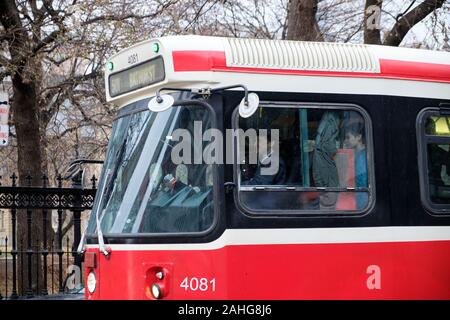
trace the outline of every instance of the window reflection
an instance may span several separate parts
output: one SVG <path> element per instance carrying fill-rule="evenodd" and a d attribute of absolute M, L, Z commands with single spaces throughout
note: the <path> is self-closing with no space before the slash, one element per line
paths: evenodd
<path fill-rule="evenodd" d="M 450 136 L 450 117 L 440 116 L 432 116 L 428 118 L 427 118 L 425 126 L 425 133 L 429 135 L 446 136 Z"/>

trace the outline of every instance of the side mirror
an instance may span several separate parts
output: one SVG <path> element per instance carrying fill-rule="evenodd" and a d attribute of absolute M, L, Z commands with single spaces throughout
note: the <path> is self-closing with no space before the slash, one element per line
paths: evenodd
<path fill-rule="evenodd" d="M 72 161 L 67 168 L 63 177 L 64 180 L 72 180 L 72 183 L 76 183 L 78 185 L 82 188 L 91 188 L 93 184 L 92 178 L 95 173 L 96 172 L 92 172 L 92 175 L 90 169 L 82 165 L 87 164 L 103 164 L 103 160 L 81 159 L 77 159 Z M 100 172 L 98 171 L 96 176 L 99 176 Z"/>
<path fill-rule="evenodd" d="M 173 106 L 174 102 L 174 98 L 170 95 L 158 95 L 149 101 L 148 106 L 149 110 L 153 112 L 159 112 L 164 111 L 168 109 Z"/>
<path fill-rule="evenodd" d="M 259 96 L 255 93 L 249 93 L 247 97 L 244 97 L 239 105 L 239 113 L 241 117 L 246 118 L 247 118 L 253 115 L 256 111 L 259 105 Z"/>

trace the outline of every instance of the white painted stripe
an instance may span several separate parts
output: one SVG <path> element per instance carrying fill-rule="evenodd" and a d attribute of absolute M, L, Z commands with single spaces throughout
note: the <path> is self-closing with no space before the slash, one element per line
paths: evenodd
<path fill-rule="evenodd" d="M 285 92 L 340 94 L 380 95 L 444 99 L 450 99 L 450 84 L 446 83 L 405 80 L 393 80 L 378 78 L 367 78 L 335 77 L 313 76 L 287 75 L 263 74 L 240 73 L 226 72 L 215 72 L 213 81 L 220 84 L 216 86 L 225 86 L 238 83 L 245 83 L 250 91 Z"/>
<path fill-rule="evenodd" d="M 121 244 L 109 245 L 113 251 L 162 250 L 214 250 L 230 246 L 242 245 L 303 244 L 334 244 L 357 243 L 376 243 L 399 242 L 447 241 L 450 241 L 450 226 L 425 227 L 375 227 L 353 228 L 312 228 L 290 229 L 227 229 L 219 238 L 214 241 L 209 243 L 187 244 L 139 244 L 123 245 Z M 88 245 L 87 248 L 94 248 L 99 247 L 96 245 Z"/>
<path fill-rule="evenodd" d="M 207 72 L 202 72 L 201 75 L 195 72 L 178 72 L 176 75 L 178 88 L 187 88 L 219 87 L 242 83 L 246 85 L 249 91 L 283 92 L 302 93 L 347 94 L 400 96 L 407 97 L 429 98 L 440 99 L 450 99 L 450 83 L 445 83 L 407 80 L 375 78 L 337 77 L 312 76 L 289 74 L 290 75 L 267 74 L 240 73 L 234 72 L 209 72 L 210 83 L 206 81 L 202 82 L 192 83 L 192 79 L 205 79 Z M 142 95 L 136 92 L 136 96 L 131 100 L 126 100 L 126 104 L 154 94 L 155 88 L 145 88 Z"/>
<path fill-rule="evenodd" d="M 414 62 L 429 63 L 448 65 L 450 65 L 450 53 L 445 51 L 437 51 L 421 49 L 400 47 L 383 46 L 373 45 L 369 45 L 370 49 L 373 53 L 376 56 L 380 59 L 384 59 L 404 61 Z"/>

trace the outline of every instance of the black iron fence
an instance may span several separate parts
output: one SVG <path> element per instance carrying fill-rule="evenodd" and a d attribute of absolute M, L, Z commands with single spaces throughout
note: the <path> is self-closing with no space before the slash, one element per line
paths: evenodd
<path fill-rule="evenodd" d="M 96 178 L 92 175 L 91 184 L 86 188 L 81 185 L 81 170 L 71 178 L 70 187 L 63 187 L 63 178 L 59 176 L 55 187 L 50 187 L 47 176 L 41 176 L 41 186 L 33 186 L 32 177 L 26 177 L 27 186 L 17 186 L 18 178 L 14 173 L 10 178 L 11 182 L 9 186 L 0 185 L 0 208 L 3 212 L 3 220 L 7 216 L 7 223 L 3 222 L 3 229 L 9 232 L 0 232 L 0 299 L 16 299 L 20 297 L 31 297 L 63 293 L 67 291 L 67 280 L 77 269 L 82 272 L 82 258 L 76 251 L 81 238 L 81 221 L 82 213 L 92 208 L 96 191 Z"/>

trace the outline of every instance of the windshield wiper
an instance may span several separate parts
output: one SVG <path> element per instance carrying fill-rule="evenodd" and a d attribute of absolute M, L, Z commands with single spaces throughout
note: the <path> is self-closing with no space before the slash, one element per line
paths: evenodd
<path fill-rule="evenodd" d="M 102 252 L 106 257 L 110 252 L 110 251 L 106 249 L 104 242 L 102 230 L 101 232 L 101 225 L 98 214 L 99 210 L 97 210 L 95 214 L 97 230 L 97 236 L 99 247 L 100 252 Z M 101 205 L 103 205 L 104 199 L 102 196 L 103 196 L 103 191 L 101 195 L 101 201 L 102 201 Z"/>

